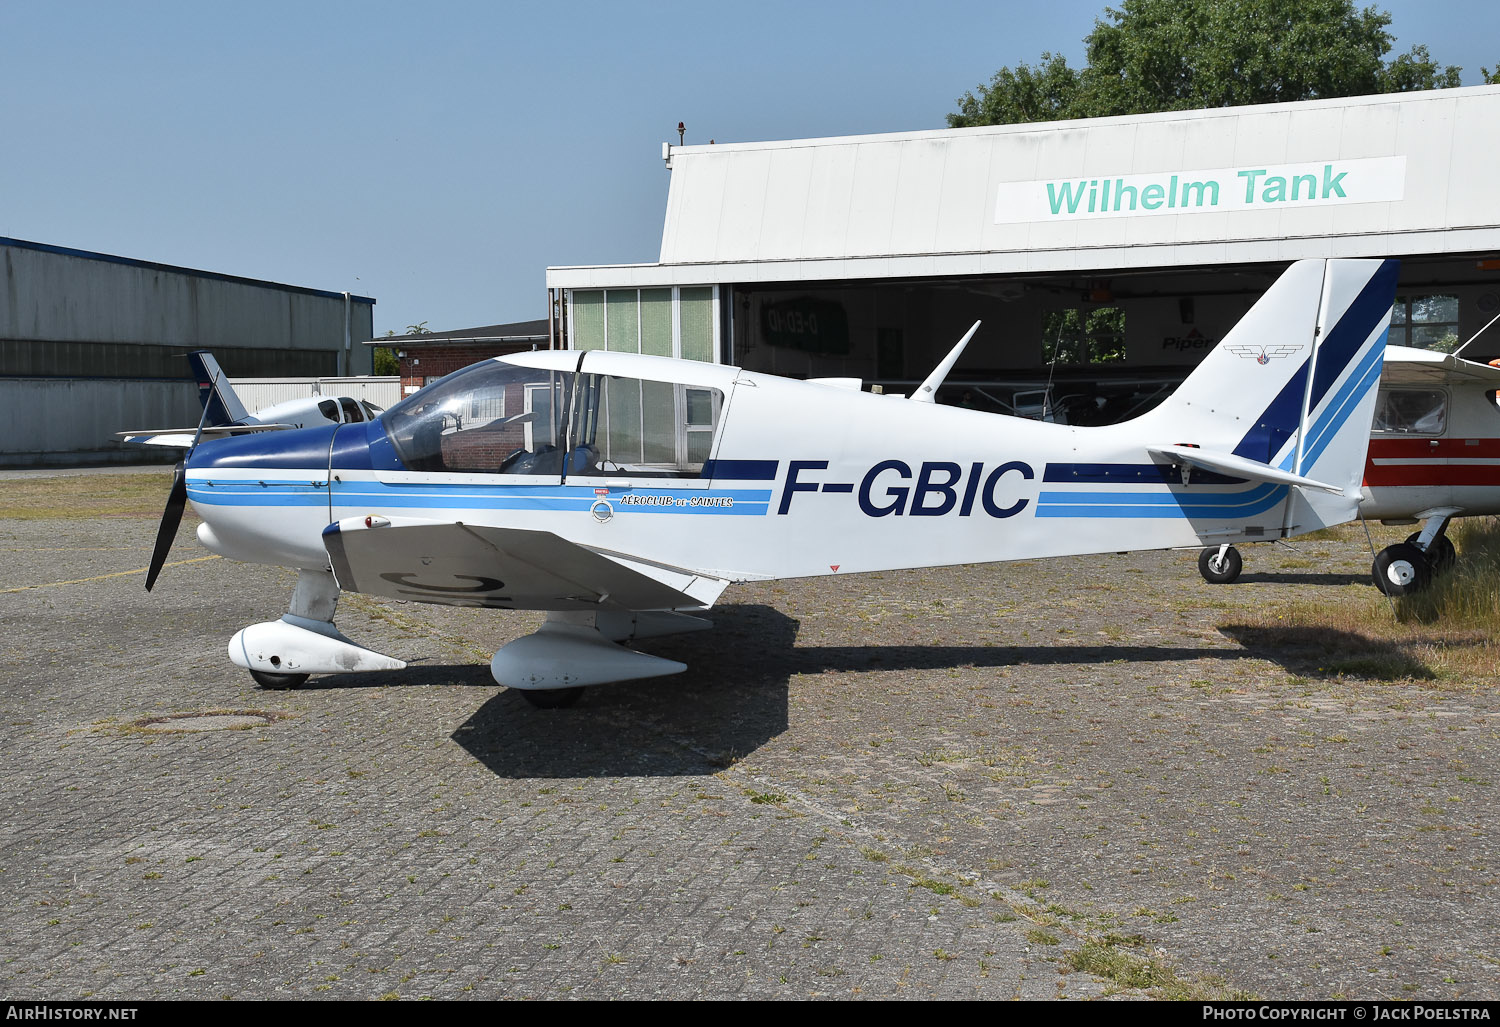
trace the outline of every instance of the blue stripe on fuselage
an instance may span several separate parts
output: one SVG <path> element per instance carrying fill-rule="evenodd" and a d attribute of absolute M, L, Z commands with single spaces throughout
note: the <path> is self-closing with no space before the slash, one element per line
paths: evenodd
<path fill-rule="evenodd" d="M 770 503 L 770 489 L 728 489 L 614 488 L 602 496 L 594 486 L 494 486 L 432 482 L 388 484 L 376 481 L 335 482 L 331 498 L 333 507 L 434 510 L 457 509 L 587 511 L 602 499 L 609 502 L 616 512 L 644 512 L 705 515 L 763 515 Z M 328 488 L 314 486 L 306 476 L 297 479 L 235 480 L 199 478 L 189 481 L 188 496 L 196 503 L 223 506 L 309 506 L 330 503 Z M 630 497 L 658 499 L 654 502 L 627 501 Z M 727 501 L 730 505 L 711 505 L 708 501 Z"/>
<path fill-rule="evenodd" d="M 1242 519 L 1263 513 L 1282 502 L 1288 490 L 1286 486 L 1263 483 L 1250 489 L 1235 493 L 1137 492 L 1102 493 L 1043 492 L 1038 496 L 1036 517 L 1111 518 L 1147 518 Z"/>

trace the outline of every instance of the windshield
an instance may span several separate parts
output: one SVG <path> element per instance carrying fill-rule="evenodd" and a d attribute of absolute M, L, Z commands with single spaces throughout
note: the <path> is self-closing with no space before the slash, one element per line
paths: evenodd
<path fill-rule="evenodd" d="M 491 359 L 454 372 L 426 386 L 381 414 L 381 422 L 402 463 L 412 471 L 560 475 L 562 471 L 561 429 L 573 373 L 519 367 Z"/>

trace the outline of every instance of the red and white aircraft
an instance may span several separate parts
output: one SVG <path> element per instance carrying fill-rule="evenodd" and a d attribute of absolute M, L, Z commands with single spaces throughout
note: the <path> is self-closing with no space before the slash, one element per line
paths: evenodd
<path fill-rule="evenodd" d="M 1372 569 L 1375 585 L 1388 595 L 1405 595 L 1425 588 L 1434 573 L 1452 564 L 1456 552 L 1445 532 L 1452 518 L 1500 514 L 1500 408 L 1497 404 L 1500 368 L 1435 351 L 1387 346 L 1364 475 L 1360 516 L 1387 524 L 1423 524 L 1422 530 L 1376 554 Z M 1243 563 L 1233 545 L 1205 548 L 1198 564 L 1205 579 L 1216 584 L 1235 580 Z"/>

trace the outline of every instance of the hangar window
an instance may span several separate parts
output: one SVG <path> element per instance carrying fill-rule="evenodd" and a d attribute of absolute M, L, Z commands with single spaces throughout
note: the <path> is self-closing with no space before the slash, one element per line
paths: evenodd
<path fill-rule="evenodd" d="M 1126 356 L 1125 339 L 1125 313 L 1124 308 L 1089 306 L 1048 312 L 1044 318 L 1043 343 L 1043 362 L 1080 365 L 1123 362 Z"/>
<path fill-rule="evenodd" d="M 1447 398 L 1445 391 L 1432 389 L 1382 389 L 1378 395 L 1372 428 L 1374 434 L 1406 434 L 1437 435 L 1445 431 Z"/>
<path fill-rule="evenodd" d="M 1393 310 L 1389 340 L 1390 344 L 1451 353 L 1459 343 L 1459 299 L 1453 295 L 1398 295 Z"/>
<path fill-rule="evenodd" d="M 569 298 L 569 331 L 571 348 L 578 350 L 603 350 L 689 359 L 711 362 L 716 360 L 717 286 L 629 289 L 573 290 Z"/>

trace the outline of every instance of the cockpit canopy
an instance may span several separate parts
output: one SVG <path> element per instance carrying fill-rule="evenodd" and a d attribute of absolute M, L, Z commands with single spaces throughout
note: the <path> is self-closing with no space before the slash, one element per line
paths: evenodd
<path fill-rule="evenodd" d="M 383 413 L 381 421 L 403 465 L 412 471 L 555 476 L 622 475 L 634 477 L 699 478 L 709 456 L 723 406 L 723 393 L 714 388 L 669 382 L 527 367 L 494 360 L 469 366 L 428 385 Z"/>

